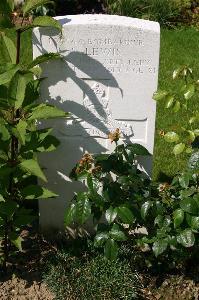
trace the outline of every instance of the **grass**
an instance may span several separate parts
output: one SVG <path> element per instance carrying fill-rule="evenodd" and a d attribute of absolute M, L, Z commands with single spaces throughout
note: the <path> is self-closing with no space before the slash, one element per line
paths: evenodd
<path fill-rule="evenodd" d="M 161 48 L 160 57 L 159 80 L 159 88 L 168 90 L 171 89 L 178 90 L 178 83 L 172 80 L 172 71 L 178 67 L 185 64 L 190 65 L 193 69 L 195 74 L 199 77 L 199 32 L 193 28 L 183 29 L 185 28 L 176 30 L 161 29 Z M 167 176 L 173 176 L 178 169 L 182 169 L 185 165 L 186 160 L 186 156 L 181 155 L 180 157 L 176 159 L 172 152 L 171 146 L 165 142 L 159 134 L 160 130 L 168 131 L 174 127 L 179 126 L 184 124 L 183 115 L 182 113 L 173 114 L 164 109 L 164 104 L 158 102 L 157 109 L 155 144 L 154 154 L 153 177 L 154 180 L 163 179 L 165 174 Z M 32 55 L 31 38 L 31 31 L 22 34 L 22 40 L 21 63 L 28 63 L 31 59 Z M 196 96 L 191 103 L 192 110 L 199 109 L 198 100 Z M 5 63 L 4 54 L 0 52 L 0 63 Z M 14 34 L 12 31 L 10 35 L 14 40 L 15 38 Z"/>
<path fill-rule="evenodd" d="M 182 65 L 190 65 L 193 69 L 195 75 L 199 79 L 199 32 L 193 28 L 187 29 L 172 30 L 161 29 L 161 48 L 160 57 L 159 80 L 159 89 L 168 90 L 172 89 L 177 92 L 179 88 L 178 82 L 172 80 L 172 76 L 173 70 Z M 153 175 L 153 180 L 163 179 L 164 175 L 169 176 L 173 176 L 178 169 L 182 170 L 186 163 L 186 155 L 180 155 L 177 159 L 172 152 L 172 146 L 164 141 L 159 134 L 160 130 L 168 131 L 180 126 L 185 125 L 184 115 L 180 111 L 176 114 L 170 112 L 164 108 L 164 103 L 158 103 L 157 108 L 155 144 L 154 154 Z M 198 100 L 196 96 L 190 103 L 190 107 L 193 111 L 199 109 Z"/>

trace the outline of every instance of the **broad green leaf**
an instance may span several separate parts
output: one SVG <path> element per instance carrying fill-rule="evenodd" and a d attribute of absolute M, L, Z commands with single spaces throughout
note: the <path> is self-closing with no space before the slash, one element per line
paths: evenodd
<path fill-rule="evenodd" d="M 36 216 L 30 215 L 20 215 L 16 217 L 15 216 L 14 223 L 13 221 L 14 226 L 19 227 L 32 224 L 32 222 L 36 220 L 37 218 Z"/>
<path fill-rule="evenodd" d="M 69 208 L 67 208 L 67 209 L 64 216 L 64 225 L 67 226 L 71 225 L 71 222 L 72 224 L 75 218 L 76 212 L 76 206 L 75 204 L 71 204 Z"/>
<path fill-rule="evenodd" d="M 192 247 L 194 245 L 195 241 L 195 237 L 192 231 L 190 230 L 192 229 L 186 229 L 180 233 L 177 237 L 177 239 L 178 243 L 179 243 L 185 247 Z"/>
<path fill-rule="evenodd" d="M 46 119 L 48 119 L 61 117 L 65 117 L 69 114 L 56 107 L 50 105 L 40 104 L 42 105 L 38 105 L 32 112 L 28 120 Z"/>
<path fill-rule="evenodd" d="M 173 132 L 168 132 L 164 135 L 164 139 L 168 142 L 170 143 L 177 142 L 179 139 L 179 137 L 177 133 Z"/>
<path fill-rule="evenodd" d="M 116 209 L 111 206 L 111 208 L 110 206 L 108 210 L 107 208 L 105 215 L 106 219 L 109 224 L 113 222 L 117 216 L 117 209 Z"/>
<path fill-rule="evenodd" d="M 194 142 L 195 138 L 195 133 L 193 131 L 189 130 L 187 131 L 189 135 L 189 140 L 191 143 Z"/>
<path fill-rule="evenodd" d="M 76 211 L 76 216 L 77 222 L 81 224 L 81 225 L 85 223 L 91 215 L 91 208 L 90 201 L 89 201 L 87 193 L 83 192 L 79 192 L 77 196 Z"/>
<path fill-rule="evenodd" d="M 119 217 L 124 224 L 130 224 L 134 223 L 135 219 L 135 218 L 133 214 L 129 208 L 125 206 L 121 206 L 117 207 L 117 213 Z"/>
<path fill-rule="evenodd" d="M 23 170 L 29 173 L 38 177 L 39 178 L 40 178 L 46 182 L 47 182 L 47 180 L 39 165 L 37 161 L 33 159 L 28 159 L 30 160 L 25 160 L 19 164 L 19 167 Z"/>
<path fill-rule="evenodd" d="M 180 206 L 183 210 L 185 212 L 196 215 L 198 214 L 198 207 L 196 202 L 195 199 L 191 198 L 193 197 L 187 197 L 189 198 L 182 199 L 180 202 Z"/>
<path fill-rule="evenodd" d="M 167 248 L 168 244 L 168 243 L 165 239 L 161 239 L 153 243 L 153 247 L 152 248 L 154 253 L 156 257 L 163 253 Z"/>
<path fill-rule="evenodd" d="M 155 92 L 153 95 L 153 99 L 156 101 L 159 101 L 165 98 L 168 94 L 168 92 L 166 91 L 157 91 L 159 92 Z"/>
<path fill-rule="evenodd" d="M 152 204 L 150 201 L 146 201 L 145 204 L 144 202 L 141 208 L 141 216 L 144 220 L 145 219 L 147 215 Z"/>
<path fill-rule="evenodd" d="M 110 236 L 113 240 L 120 241 L 126 241 L 127 239 L 127 238 L 124 232 L 123 232 L 118 224 L 113 224 L 111 231 L 109 232 Z"/>
<path fill-rule="evenodd" d="M 34 10 L 38 7 L 43 5 L 51 3 L 53 4 L 54 2 L 50 0 L 26 0 L 22 8 L 23 14 L 25 15 L 29 13 L 30 13 L 30 11 Z"/>
<path fill-rule="evenodd" d="M 193 153 L 189 159 L 188 163 L 188 167 L 193 170 L 199 170 L 199 151 L 198 151 L 194 153 Z"/>
<path fill-rule="evenodd" d="M 5 14 L 1 14 L 1 11 L 0 14 L 0 29 L 5 29 L 9 28 L 9 29 L 15 26 L 13 25 L 15 24 L 12 24 L 10 16 Z"/>
<path fill-rule="evenodd" d="M 17 72 L 13 77 L 10 83 L 9 88 L 9 96 L 10 96 L 12 100 L 13 98 L 15 102 L 14 103 L 15 108 L 18 109 L 22 104 L 24 100 L 26 87 L 26 79 L 25 75 L 20 74 L 22 73 Z"/>
<path fill-rule="evenodd" d="M 9 141 L 11 137 L 10 133 L 6 126 L 2 124 L 0 126 L 0 135 L 1 141 Z"/>
<path fill-rule="evenodd" d="M 133 154 L 142 156 L 146 156 L 150 155 L 149 151 L 143 146 L 139 144 L 133 143 L 135 144 L 130 144 L 126 146 L 128 147 L 125 147 L 133 153 Z"/>
<path fill-rule="evenodd" d="M 51 191 L 45 188 L 38 185 L 29 185 L 31 186 L 26 186 L 26 187 L 22 189 L 21 193 L 23 198 L 28 200 L 35 199 L 44 199 L 51 198 L 59 196 L 58 195 Z"/>
<path fill-rule="evenodd" d="M 193 131 L 195 135 L 195 136 L 199 136 L 199 129 L 194 129 Z"/>
<path fill-rule="evenodd" d="M 190 180 L 190 174 L 189 173 L 186 173 L 182 174 L 179 178 L 179 183 L 181 187 L 186 189 L 187 188 L 188 188 Z"/>
<path fill-rule="evenodd" d="M 58 59 L 62 58 L 61 57 L 59 53 L 46 53 L 44 54 L 40 56 L 39 56 L 35 59 L 28 65 L 28 69 L 31 69 L 39 64 L 53 60 Z"/>
<path fill-rule="evenodd" d="M 198 230 L 199 228 L 199 216 L 192 216 L 191 219 L 191 228 L 195 230 Z"/>
<path fill-rule="evenodd" d="M 14 135 L 14 136 L 18 138 L 21 144 L 24 145 L 25 143 L 26 131 L 27 125 L 26 121 L 20 120 L 18 124 L 17 124 L 15 128 L 14 127 L 12 131 Z"/>
<path fill-rule="evenodd" d="M 108 233 L 106 232 L 101 232 L 97 234 L 94 239 L 94 246 L 97 247 L 102 247 L 105 242 L 109 237 Z"/>
<path fill-rule="evenodd" d="M 104 250 L 105 257 L 111 261 L 115 260 L 117 258 L 118 252 L 118 246 L 116 242 L 112 239 L 108 239 L 106 242 Z"/>
<path fill-rule="evenodd" d="M 173 95 L 169 95 L 166 97 L 166 101 L 165 108 L 169 109 L 169 107 L 170 109 L 173 104 L 174 100 L 174 96 Z"/>
<path fill-rule="evenodd" d="M 185 148 L 185 144 L 184 143 L 180 143 L 176 145 L 175 145 L 173 149 L 173 153 L 176 155 L 177 155 L 181 154 L 184 150 Z"/>
<path fill-rule="evenodd" d="M 179 101 L 176 101 L 173 107 L 173 110 L 176 114 L 180 109 L 181 105 Z"/>
<path fill-rule="evenodd" d="M 2 44 L 1 46 L 5 52 L 7 62 L 10 63 L 15 64 L 16 62 L 16 49 L 15 45 L 11 39 L 7 37 L 4 33 L 1 33 L 1 40 Z"/>
<path fill-rule="evenodd" d="M 22 243 L 23 239 L 16 233 L 15 232 L 11 232 L 9 235 L 9 238 L 11 242 L 18 250 L 22 251 Z"/>
<path fill-rule="evenodd" d="M 58 21 L 51 17 L 47 16 L 40 16 L 42 17 L 37 17 L 34 19 L 32 24 L 30 25 L 41 27 L 52 27 L 58 29 L 60 31 L 62 30 L 62 26 L 61 25 Z"/>
<path fill-rule="evenodd" d="M 1 201 L 0 204 L 0 211 L 1 215 L 3 215 L 9 219 L 12 217 L 17 209 L 18 206 L 16 202 L 10 200 L 5 202 Z"/>
<path fill-rule="evenodd" d="M 42 73 L 42 68 L 38 66 L 36 66 L 30 69 L 28 70 L 36 76 L 36 77 L 40 78 Z"/>
<path fill-rule="evenodd" d="M 2 66 L 1 64 L 0 69 L 0 85 L 6 84 L 7 83 L 12 79 L 15 74 L 19 69 L 19 65 L 9 64 L 5 64 Z"/>
<path fill-rule="evenodd" d="M 173 214 L 174 222 L 174 224 L 175 228 L 180 226 L 182 223 L 184 219 L 184 211 L 181 209 L 176 209 Z"/>
<path fill-rule="evenodd" d="M 0 0 L 0 13 L 6 13 L 4 14 L 11 13 L 14 8 L 14 1 L 12 0 Z"/>
<path fill-rule="evenodd" d="M 35 150 L 38 152 L 50 152 L 56 150 L 57 148 L 60 144 L 59 140 L 54 136 L 50 135 L 48 135 L 36 148 Z"/>
<path fill-rule="evenodd" d="M 190 99 L 194 94 L 195 92 L 195 88 L 194 84 L 189 84 L 186 88 L 185 93 L 184 91 L 184 96 L 186 100 Z"/>

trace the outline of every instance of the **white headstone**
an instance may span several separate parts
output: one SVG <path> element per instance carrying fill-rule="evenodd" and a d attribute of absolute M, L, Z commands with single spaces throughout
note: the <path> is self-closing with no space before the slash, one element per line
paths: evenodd
<path fill-rule="evenodd" d="M 49 62 L 43 66 L 43 76 L 48 78 L 42 83 L 41 94 L 43 101 L 47 101 L 71 113 L 70 119 L 55 120 L 51 124 L 54 129 L 54 134 L 61 140 L 61 145 L 56 152 L 47 154 L 41 157 L 41 161 L 45 167 L 50 189 L 58 193 L 60 197 L 56 199 L 40 201 L 40 222 L 43 229 L 59 229 L 63 228 L 64 211 L 68 203 L 73 196 L 75 191 L 80 188 L 78 183 L 73 183 L 68 177 L 71 170 L 82 156 L 84 152 L 97 153 L 109 151 L 113 147 L 107 137 L 109 133 L 120 127 L 124 141 L 140 143 L 153 153 L 155 121 L 156 106 L 152 96 L 157 87 L 158 75 L 160 31 L 159 33 L 159 23 L 119 16 L 100 15 L 76 15 L 72 16 L 59 17 L 58 19 L 63 26 L 63 34 L 61 35 L 51 29 L 35 29 L 33 36 L 33 46 L 34 58 L 47 52 L 59 52 L 64 56 L 63 60 Z M 146 172 L 151 173 L 151 159 L 148 159 L 145 166 Z"/>

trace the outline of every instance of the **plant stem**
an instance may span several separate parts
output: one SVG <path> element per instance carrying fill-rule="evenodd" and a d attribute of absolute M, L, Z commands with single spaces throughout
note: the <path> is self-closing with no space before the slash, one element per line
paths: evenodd
<path fill-rule="evenodd" d="M 4 224 L 5 228 L 4 235 L 4 255 L 3 268 L 5 273 L 7 273 L 7 264 L 9 256 L 9 240 L 8 235 L 9 231 L 9 227 L 7 219 L 6 219 Z M 11 138 L 10 153 L 10 158 L 9 162 L 11 163 L 11 167 L 15 167 L 17 159 L 18 151 L 18 140 L 13 134 Z M 8 191 L 9 195 L 9 200 L 11 200 L 15 201 L 14 196 L 14 188 L 13 173 L 10 174 Z M 21 31 L 17 29 L 17 44 L 16 49 L 17 47 L 16 60 L 16 64 L 19 64 L 20 58 L 21 38 Z M 14 125 L 16 121 L 17 118 L 19 117 L 20 113 L 19 109 L 15 111 L 15 109 L 13 106 L 12 111 L 12 124 Z"/>

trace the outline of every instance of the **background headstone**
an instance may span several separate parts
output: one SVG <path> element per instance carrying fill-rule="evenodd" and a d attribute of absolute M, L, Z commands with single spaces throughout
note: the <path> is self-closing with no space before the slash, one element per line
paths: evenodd
<path fill-rule="evenodd" d="M 140 143 L 153 153 L 156 106 L 152 96 L 157 87 L 159 56 L 159 43 L 160 35 L 158 23 L 149 21 L 117 16 L 101 15 L 76 15 L 57 18 L 63 26 L 63 34 L 59 35 L 51 29 L 35 29 L 33 35 L 33 46 L 34 58 L 47 52 L 60 52 L 63 56 L 63 60 L 49 62 L 43 66 L 43 76 L 48 78 L 43 81 L 41 88 L 41 94 L 42 100 L 54 104 L 71 113 L 71 118 L 53 121 L 49 125 L 53 126 L 55 135 L 60 139 L 61 145 L 56 152 L 41 156 L 41 161 L 46 169 L 47 176 L 49 180 L 48 187 L 60 195 L 57 199 L 40 201 L 40 222 L 43 229 L 63 229 L 64 210 L 76 191 L 81 188 L 78 183 L 71 182 L 68 176 L 71 170 L 85 151 L 96 153 L 110 151 L 113 146 L 107 138 L 108 133 L 118 128 L 123 132 L 123 141 Z M 145 170 L 149 175 L 151 171 L 151 158 L 145 161 Z"/>

